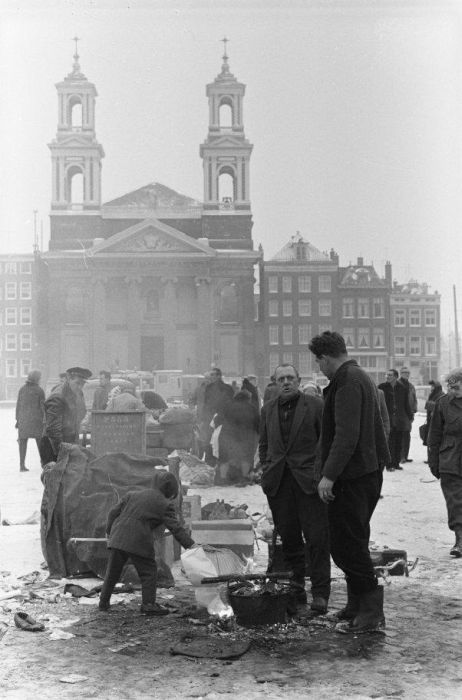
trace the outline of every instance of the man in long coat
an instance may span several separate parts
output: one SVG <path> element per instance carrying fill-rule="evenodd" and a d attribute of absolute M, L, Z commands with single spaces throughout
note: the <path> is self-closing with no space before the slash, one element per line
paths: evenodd
<path fill-rule="evenodd" d="M 312 339 L 309 348 L 315 357 L 320 369 L 331 382 L 324 391 L 324 405 L 320 443 L 321 479 L 318 485 L 319 496 L 328 506 L 331 552 L 334 562 L 344 572 L 347 584 L 348 600 L 347 605 L 337 616 L 351 622 L 351 631 L 373 631 L 384 625 L 383 604 L 383 587 L 379 586 L 369 551 L 370 521 L 380 496 L 383 466 L 390 459 L 380 411 L 377 389 L 371 379 L 354 360 L 349 359 L 343 337 L 335 332 L 325 332 Z"/>
<path fill-rule="evenodd" d="M 314 467 L 316 450 L 321 430 L 322 400 L 316 396 L 302 394 L 299 389 L 300 379 L 297 370 L 292 366 L 283 364 L 274 371 L 279 395 L 262 406 L 260 425 L 259 458 L 263 470 L 261 484 L 272 512 L 274 524 L 281 538 L 285 560 L 292 570 L 299 591 L 297 597 L 299 602 L 306 603 L 305 582 L 305 562 L 303 536 L 308 544 L 311 566 L 312 598 L 311 609 L 318 613 L 326 613 L 330 590 L 330 560 L 328 534 L 327 508 L 318 498 Z"/>
<path fill-rule="evenodd" d="M 388 439 L 391 461 L 387 467 L 387 471 L 401 470 L 400 462 L 401 460 L 401 451 L 406 432 L 411 430 L 413 415 L 410 403 L 409 391 L 402 383 L 398 381 L 398 372 L 394 369 L 390 369 L 386 375 L 386 382 L 380 384 L 378 388 L 384 392 L 390 423 L 390 431 Z"/>
<path fill-rule="evenodd" d="M 27 450 L 27 442 L 29 438 L 35 439 L 39 449 L 40 439 L 42 435 L 44 423 L 44 409 L 45 395 L 43 390 L 39 385 L 41 374 L 39 370 L 31 370 L 28 374 L 26 382 L 19 391 L 16 406 L 16 427 L 18 430 L 18 438 L 20 462 L 20 472 L 25 472 L 29 471 L 25 465 L 25 461 Z"/>
<path fill-rule="evenodd" d="M 74 367 L 67 370 L 65 381 L 51 394 L 45 402 L 45 428 L 40 444 L 40 452 L 43 465 L 57 460 L 60 447 L 62 442 L 77 444 L 79 440 L 80 424 L 86 414 L 85 405 L 82 394 L 82 389 L 85 383 L 91 376 L 90 370 L 78 367 Z"/>

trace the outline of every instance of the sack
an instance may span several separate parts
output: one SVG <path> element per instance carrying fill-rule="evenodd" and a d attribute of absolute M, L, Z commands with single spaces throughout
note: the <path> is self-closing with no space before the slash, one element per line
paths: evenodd
<path fill-rule="evenodd" d="M 425 446 L 427 442 L 427 440 L 429 427 L 427 423 L 428 422 L 426 422 L 419 426 L 419 434 L 422 441 Z"/>
<path fill-rule="evenodd" d="M 199 607 L 206 607 L 210 614 L 216 614 L 227 609 L 227 605 L 222 600 L 220 594 L 220 587 L 216 584 L 209 584 L 201 585 L 202 578 L 213 577 L 229 574 L 239 574 L 244 572 L 245 566 L 240 558 L 233 551 L 223 548 L 208 552 L 204 551 L 202 547 L 195 547 L 184 552 L 181 556 L 182 568 L 186 576 L 194 586 L 196 602 Z"/>

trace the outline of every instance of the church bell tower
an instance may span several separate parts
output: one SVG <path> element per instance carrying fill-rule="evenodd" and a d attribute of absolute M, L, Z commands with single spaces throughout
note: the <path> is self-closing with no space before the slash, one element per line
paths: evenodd
<path fill-rule="evenodd" d="M 53 214 L 70 213 L 77 215 L 92 212 L 99 211 L 101 206 L 101 163 L 104 153 L 102 146 L 97 142 L 95 131 L 95 100 L 97 93 L 94 84 L 88 81 L 80 68 L 76 36 L 73 69 L 62 81 L 56 84 L 58 96 L 58 124 L 56 137 L 49 145 L 52 161 L 52 194 L 51 209 L 53 229 Z"/>
<path fill-rule="evenodd" d="M 227 227 L 222 217 L 236 215 L 244 215 L 240 228 L 244 225 L 244 219 L 248 219 L 246 227 L 249 238 L 251 225 L 250 183 L 249 170 L 250 158 L 253 147 L 245 137 L 243 119 L 243 100 L 245 92 L 245 85 L 239 82 L 230 71 L 226 46 L 229 39 L 224 39 L 223 61 L 221 71 L 212 83 L 208 84 L 206 89 L 209 105 L 209 124 L 207 137 L 200 147 L 200 155 L 203 161 L 204 190 L 203 205 L 204 219 L 208 219 L 204 232 L 210 237 L 222 237 Z M 214 222 L 213 217 L 218 217 L 222 223 Z M 235 238 L 236 232 L 230 235 Z"/>

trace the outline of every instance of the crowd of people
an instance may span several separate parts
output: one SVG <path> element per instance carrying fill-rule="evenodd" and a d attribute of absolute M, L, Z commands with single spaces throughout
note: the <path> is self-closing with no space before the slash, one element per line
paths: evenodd
<path fill-rule="evenodd" d="M 417 407 L 415 387 L 409 382 L 409 368 L 391 369 L 378 387 L 356 361 L 349 358 L 343 336 L 327 331 L 313 338 L 309 346 L 320 371 L 330 381 L 323 391 L 314 381 L 302 385 L 297 368 L 287 363 L 277 367 L 261 398 L 255 375 L 244 376 L 241 385 L 224 383 L 221 370 L 215 367 L 208 371 L 190 399 L 196 411 L 196 455 L 216 467 L 216 484 L 253 482 L 258 471 L 287 563 L 291 569 L 298 602 L 306 605 L 305 575 L 307 554 L 309 559 L 313 613 L 326 613 L 330 594 L 330 557 L 345 574 L 348 602 L 338 615 L 352 631 L 373 631 L 384 625 L 383 587 L 379 585 L 369 551 L 370 521 L 381 494 L 383 472 L 400 470 L 409 458 L 410 434 Z M 81 420 L 86 412 L 82 389 L 92 372 L 76 366 L 69 369 L 47 399 L 40 387 L 40 373 L 32 370 L 18 396 L 16 412 L 21 471 L 27 471 L 25 460 L 28 438 L 36 439 L 43 465 L 57 459 L 61 442 L 78 443 Z M 447 507 L 449 527 L 457 536 L 449 554 L 462 557 L 462 368 L 449 374 L 447 395 L 439 382 L 431 380 L 431 392 L 426 403 L 427 421 L 420 431 L 428 450 L 428 464 L 433 475 L 439 479 Z M 147 391 L 139 398 L 129 384 L 113 390 L 110 373 L 102 370 L 93 401 L 93 410 L 163 410 L 168 406 L 156 392 Z M 100 609 L 107 609 L 112 588 L 128 555 L 139 552 L 122 547 L 111 559 Z M 139 574 L 147 581 L 143 604 L 150 610 L 156 601 L 150 593 L 156 572 L 142 563 Z M 166 510 L 166 491 L 162 497 L 150 495 L 142 507 L 149 510 L 151 501 Z M 170 523 L 185 545 L 187 538 L 176 522 Z M 118 517 L 129 504 L 124 504 L 112 518 Z"/>

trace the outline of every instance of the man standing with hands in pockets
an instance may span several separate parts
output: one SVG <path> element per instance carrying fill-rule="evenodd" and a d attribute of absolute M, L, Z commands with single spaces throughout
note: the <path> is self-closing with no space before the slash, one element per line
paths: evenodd
<path fill-rule="evenodd" d="M 337 617 L 350 621 L 349 629 L 354 632 L 374 631 L 384 626 L 383 601 L 383 587 L 379 586 L 369 552 L 370 520 L 380 496 L 383 466 L 388 462 L 389 455 L 380 412 L 377 390 L 371 379 L 354 360 L 349 359 L 343 337 L 338 333 L 328 331 L 313 338 L 309 346 L 320 369 L 330 382 L 324 393 L 325 399 L 320 443 L 321 477 L 317 490 L 322 501 L 327 504 L 332 558 L 337 566 L 343 570 L 347 583 L 348 603 Z"/>

